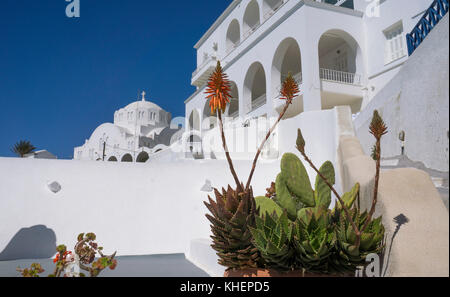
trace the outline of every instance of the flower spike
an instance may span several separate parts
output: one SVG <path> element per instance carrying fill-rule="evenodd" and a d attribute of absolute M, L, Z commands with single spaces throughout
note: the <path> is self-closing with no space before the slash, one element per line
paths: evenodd
<path fill-rule="evenodd" d="M 374 113 L 372 121 L 370 125 L 370 133 L 378 140 L 387 133 L 387 127 L 379 114 L 377 110 L 375 110 Z"/>
<path fill-rule="evenodd" d="M 282 86 L 280 93 L 281 95 L 280 99 L 285 100 L 286 100 L 290 103 L 292 103 L 292 101 L 300 92 L 298 83 L 296 82 L 291 73 L 289 73 L 288 76 L 283 83 Z"/>
<path fill-rule="evenodd" d="M 223 71 L 223 67 L 222 69 L 220 62 L 218 60 L 216 68 L 214 72 L 209 79 L 207 88 L 205 92 L 207 95 L 206 99 L 210 100 L 211 114 L 215 114 L 216 110 L 220 110 L 222 113 L 225 112 L 227 103 L 229 103 L 231 95 L 230 96 L 231 86 L 230 82 L 227 76 Z"/>

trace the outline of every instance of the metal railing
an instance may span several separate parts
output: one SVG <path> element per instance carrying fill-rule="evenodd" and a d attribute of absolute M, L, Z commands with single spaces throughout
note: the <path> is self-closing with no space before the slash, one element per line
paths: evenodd
<path fill-rule="evenodd" d="M 329 69 L 320 68 L 320 79 L 327 81 L 342 83 L 346 84 L 359 85 L 361 84 L 361 76 L 358 74 L 340 71 Z"/>
<path fill-rule="evenodd" d="M 414 28 L 410 33 L 406 35 L 409 56 L 415 51 L 431 31 L 439 22 L 445 15 L 449 9 L 449 0 L 434 0 L 431 5 Z"/>

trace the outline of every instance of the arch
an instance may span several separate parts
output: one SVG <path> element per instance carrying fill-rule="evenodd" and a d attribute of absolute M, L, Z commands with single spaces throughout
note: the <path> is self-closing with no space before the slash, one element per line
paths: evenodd
<path fill-rule="evenodd" d="M 226 115 L 229 117 L 235 118 L 239 116 L 239 95 L 238 88 L 235 82 L 231 81 L 231 89 L 230 94 L 231 96 L 230 100 L 230 104 L 228 104 Z"/>
<path fill-rule="evenodd" d="M 211 108 L 209 104 L 211 100 L 207 100 L 204 106 L 203 111 L 203 115 L 202 130 L 207 130 L 212 129 L 217 126 L 217 119 L 216 115 L 211 114 Z"/>
<path fill-rule="evenodd" d="M 162 152 L 160 151 L 162 151 L 168 148 L 169 148 L 169 147 L 163 144 L 160 144 L 156 145 L 154 148 L 153 146 L 152 153 Z"/>
<path fill-rule="evenodd" d="M 289 37 L 282 41 L 275 52 L 273 59 L 271 73 L 271 81 L 272 97 L 276 99 L 279 95 L 282 83 L 289 73 L 293 75 L 299 85 L 302 83 L 302 72 L 301 51 L 298 42 L 293 38 Z M 296 116 L 304 111 L 303 100 L 303 95 L 301 95 L 295 98 L 292 105 L 288 110 L 284 118 L 290 118 Z M 276 110 L 279 114 L 283 108 L 283 105 L 275 105 Z"/>
<path fill-rule="evenodd" d="M 247 113 L 255 110 L 265 104 L 267 100 L 266 91 L 267 90 L 266 83 L 266 77 L 264 68 L 260 62 L 256 62 L 252 64 L 247 72 L 244 82 L 244 103 L 246 107 L 246 111 Z"/>
<path fill-rule="evenodd" d="M 110 162 L 118 162 L 118 160 L 115 156 L 111 156 L 108 160 Z"/>
<path fill-rule="evenodd" d="M 189 120 L 189 130 L 195 130 L 200 131 L 200 117 L 199 112 L 195 109 L 193 109 L 190 115 Z"/>
<path fill-rule="evenodd" d="M 244 38 L 245 38 L 251 34 L 260 24 L 260 11 L 258 2 L 256 0 L 252 0 L 247 6 L 247 7 L 244 14 L 243 23 L 243 32 Z"/>
<path fill-rule="evenodd" d="M 266 19 L 272 15 L 283 3 L 283 0 L 264 0 L 263 3 L 263 12 Z"/>
<path fill-rule="evenodd" d="M 196 130 L 194 130 L 187 132 L 183 133 L 182 138 L 182 146 L 185 153 L 191 153 L 193 158 L 198 159 L 199 159 L 203 158 L 202 137 L 201 132 Z"/>
<path fill-rule="evenodd" d="M 321 81 L 330 81 L 336 83 L 351 85 L 361 86 L 362 84 L 364 69 L 364 62 L 361 48 L 355 38 L 347 32 L 340 29 L 332 29 L 323 33 L 320 38 L 318 44 L 320 75 Z M 363 98 L 354 97 L 337 94 L 322 92 L 322 109 L 331 109 L 336 106 L 345 105 L 350 105 L 353 114 L 360 112 Z"/>
<path fill-rule="evenodd" d="M 227 31 L 226 38 L 226 46 L 227 52 L 229 52 L 237 46 L 240 42 L 240 25 L 237 19 L 234 19 L 230 24 Z"/>
<path fill-rule="evenodd" d="M 121 162 L 133 162 L 133 156 L 132 158 L 131 154 L 126 154 L 122 157 Z"/>
<path fill-rule="evenodd" d="M 136 161 L 138 163 L 143 163 L 147 162 L 149 158 L 149 154 L 147 152 L 143 151 L 142 152 L 138 154 Z"/>

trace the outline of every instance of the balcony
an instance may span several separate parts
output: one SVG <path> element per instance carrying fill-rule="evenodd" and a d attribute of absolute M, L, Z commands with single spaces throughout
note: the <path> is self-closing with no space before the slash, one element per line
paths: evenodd
<path fill-rule="evenodd" d="M 264 94 L 259 97 L 253 100 L 252 99 L 251 105 L 251 109 L 248 113 L 248 114 L 256 110 L 266 104 L 267 100 L 267 98 L 266 94 Z"/>
<path fill-rule="evenodd" d="M 288 2 L 291 0 L 283 0 L 278 3 L 278 4 L 263 15 L 261 22 L 244 32 L 241 40 L 232 46 L 228 47 L 226 51 L 225 55 L 222 60 L 224 60 L 237 48 L 245 41 L 251 36 L 252 36 L 255 31 L 264 24 L 278 11 Z"/>
<path fill-rule="evenodd" d="M 239 111 L 235 111 L 235 112 L 229 115 L 229 117 L 233 118 L 234 119 L 238 117 L 239 115 Z"/>
<path fill-rule="evenodd" d="M 193 71 L 191 84 L 195 86 L 200 87 L 204 85 L 207 81 L 210 76 L 213 72 L 217 64 L 217 57 L 213 57 L 209 56 L 194 72 Z"/>
<path fill-rule="evenodd" d="M 320 71 L 320 76 L 321 80 L 326 81 L 352 85 L 361 86 L 361 76 L 358 74 L 340 71 L 335 70 L 331 69 L 327 69 L 321 68 Z"/>

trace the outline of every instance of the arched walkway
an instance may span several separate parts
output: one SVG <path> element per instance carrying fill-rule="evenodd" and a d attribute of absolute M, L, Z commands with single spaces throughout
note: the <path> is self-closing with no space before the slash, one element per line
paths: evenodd
<path fill-rule="evenodd" d="M 348 33 L 342 30 L 336 29 L 325 32 L 320 38 L 318 47 L 319 55 L 320 77 L 323 82 L 327 82 L 358 86 L 362 86 L 362 73 L 364 73 L 364 65 L 362 51 L 356 40 Z M 354 113 L 360 112 L 361 108 L 363 97 L 345 95 L 334 92 L 322 92 L 322 109 L 331 109 L 336 106 L 349 105 Z"/>
<path fill-rule="evenodd" d="M 240 42 L 240 25 L 238 21 L 239 20 L 234 19 L 230 24 L 227 31 L 226 38 L 226 45 L 227 53 L 234 49 Z"/>
<path fill-rule="evenodd" d="M 244 16 L 243 23 L 243 38 L 245 38 L 249 36 L 260 24 L 260 11 L 258 3 L 256 0 L 252 0 L 247 6 Z"/>
<path fill-rule="evenodd" d="M 195 108 L 191 113 L 189 119 L 189 130 L 195 130 L 200 131 L 200 117 L 198 112 Z"/>
<path fill-rule="evenodd" d="M 281 42 L 275 53 L 272 64 L 272 78 L 271 84 L 273 92 L 272 95 L 273 98 L 278 98 L 280 94 L 281 84 L 290 73 L 293 75 L 299 85 L 302 85 L 302 72 L 301 53 L 300 48 L 296 40 L 292 38 L 287 38 Z M 296 116 L 304 111 L 303 100 L 303 94 L 294 99 L 292 106 L 288 110 L 284 118 L 290 118 Z M 275 101 L 275 108 L 278 113 L 280 113 L 284 106 L 283 102 L 279 102 Z"/>
<path fill-rule="evenodd" d="M 246 109 L 246 113 L 253 111 L 265 104 L 267 100 L 266 91 L 266 77 L 264 69 L 261 63 L 255 61 L 250 67 L 246 75 L 244 82 L 244 102 Z"/>
<path fill-rule="evenodd" d="M 215 114 L 211 114 L 210 100 L 207 100 L 205 104 L 203 109 L 203 113 L 202 130 L 206 130 L 213 129 L 217 124 L 217 117 Z"/>
<path fill-rule="evenodd" d="M 144 151 L 140 153 L 137 157 L 136 162 L 139 163 L 144 163 L 148 161 L 149 157 L 148 153 Z"/>
<path fill-rule="evenodd" d="M 121 162 L 133 162 L 133 156 L 132 158 L 131 154 L 126 154 L 122 157 Z"/>
<path fill-rule="evenodd" d="M 228 117 L 235 118 L 239 116 L 239 96 L 238 89 L 236 83 L 232 82 L 231 83 L 231 89 L 230 93 L 231 97 L 230 100 L 230 104 L 228 104 L 227 111 L 227 113 L 226 113 Z"/>
<path fill-rule="evenodd" d="M 110 162 L 118 162 L 118 160 L 115 156 L 111 156 L 108 160 Z"/>
<path fill-rule="evenodd" d="M 264 18 L 266 19 L 270 17 L 283 3 L 283 0 L 264 0 L 263 3 L 263 8 Z"/>

